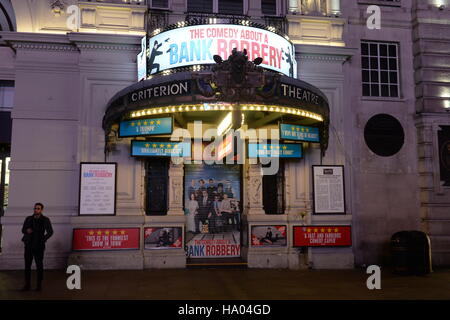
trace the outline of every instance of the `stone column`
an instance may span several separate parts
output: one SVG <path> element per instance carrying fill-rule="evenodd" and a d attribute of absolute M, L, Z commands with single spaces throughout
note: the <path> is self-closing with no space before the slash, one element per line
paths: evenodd
<path fill-rule="evenodd" d="M 327 13 L 330 15 L 340 16 L 341 12 L 340 4 L 340 0 L 327 0 Z"/>
<path fill-rule="evenodd" d="M 262 180 L 263 178 L 260 163 L 255 165 L 249 165 L 248 170 L 247 176 L 248 180 L 247 188 L 248 202 L 248 215 L 261 214 L 265 214 L 263 207 L 263 189 Z"/>
<path fill-rule="evenodd" d="M 167 215 L 184 215 L 183 208 L 183 182 L 184 168 L 183 164 L 174 164 L 170 161 L 169 176 L 169 207 Z"/>

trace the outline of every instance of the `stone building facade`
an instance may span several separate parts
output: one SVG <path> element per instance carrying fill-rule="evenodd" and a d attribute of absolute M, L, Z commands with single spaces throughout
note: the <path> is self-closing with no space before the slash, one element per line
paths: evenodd
<path fill-rule="evenodd" d="M 33 1 L 11 0 L 17 29 L 0 32 L 0 80 L 14 80 L 15 92 L 11 148 L 11 181 L 7 210 L 1 220 L 3 235 L 0 269 L 17 269 L 22 267 L 21 225 L 34 202 L 43 202 L 56 232 L 47 245 L 46 267 L 59 268 L 72 263 L 95 269 L 183 268 L 189 263 L 183 248 L 173 250 L 146 250 L 143 236 L 138 250 L 116 251 L 74 251 L 73 246 L 73 229 L 139 228 L 142 236 L 148 227 L 179 227 L 186 233 L 186 220 L 182 194 L 186 193 L 186 168 L 171 163 L 167 170 L 167 213 L 163 215 L 146 215 L 146 162 L 130 156 L 130 139 L 116 139 L 113 149 L 105 154 L 106 137 L 102 123 L 109 104 L 117 94 L 137 82 L 137 60 L 143 36 L 182 21 L 217 19 L 234 23 L 249 21 L 286 33 L 296 48 L 297 78 L 313 86 L 327 97 L 330 115 L 328 147 L 323 157 L 319 145 L 305 142 L 303 159 L 285 163 L 282 181 L 284 211 L 280 214 L 268 214 L 264 209 L 263 179 L 260 165 L 243 165 L 240 183 L 242 198 L 241 260 L 251 268 L 350 268 L 363 265 L 389 263 L 389 240 L 393 233 L 402 230 L 424 230 L 431 236 L 434 264 L 449 264 L 450 221 L 447 215 L 450 211 L 449 190 L 443 179 L 438 133 L 450 125 L 450 98 L 447 94 L 448 44 L 445 31 L 449 8 L 433 1 L 402 0 L 398 1 L 281 0 L 207 1 L 187 1 L 183 0 L 151 1 L 107 1 L 43 0 Z M 112 216 L 83 216 L 78 213 L 80 162 L 117 162 L 116 214 Z M 346 214 L 313 215 L 312 165 L 344 165 Z M 351 226 L 352 245 L 345 247 L 297 248 L 293 245 L 293 226 Z M 255 247 L 250 244 L 252 226 L 287 226 L 287 245 L 280 247 Z M 381 29 L 368 29 L 368 5 L 377 5 L 381 10 Z M 273 122 L 259 121 L 260 128 L 276 128 Z M 192 118 L 186 121 L 185 128 L 191 131 Z"/>

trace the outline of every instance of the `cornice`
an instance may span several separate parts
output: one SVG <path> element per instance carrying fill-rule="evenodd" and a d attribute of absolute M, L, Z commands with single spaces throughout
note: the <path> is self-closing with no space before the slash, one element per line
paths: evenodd
<path fill-rule="evenodd" d="M 140 52 L 140 46 L 141 36 L 131 35 L 94 34 L 86 33 L 52 34 L 32 33 L 9 32 L 0 32 L 2 42 L 15 49 L 50 51 L 73 51 L 90 50 L 113 51 L 123 51 Z"/>

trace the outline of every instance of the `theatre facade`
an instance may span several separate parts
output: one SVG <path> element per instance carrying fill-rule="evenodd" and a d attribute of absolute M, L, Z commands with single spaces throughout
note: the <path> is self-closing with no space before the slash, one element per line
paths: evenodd
<path fill-rule="evenodd" d="M 343 18 L 325 18 L 330 31 L 327 45 L 293 43 L 288 35 L 269 25 L 257 24 L 244 19 L 189 19 L 150 31 L 131 26 L 128 34 L 89 33 L 87 28 L 61 34 L 32 32 L 22 25 L 23 32 L 2 32 L 2 52 L 14 66 L 15 94 L 11 150 L 9 205 L 2 221 L 3 231 L 1 269 L 22 268 L 23 251 L 20 234 L 23 221 L 35 202 L 43 202 L 56 232 L 48 242 L 45 262 L 48 268 L 60 268 L 72 263 L 87 269 L 183 268 L 200 264 L 234 264 L 257 268 L 353 268 L 355 263 L 352 210 L 352 175 L 345 150 L 346 116 L 344 110 L 344 64 L 356 51 L 346 47 L 342 39 Z M 141 6 L 126 5 L 134 19 L 144 12 Z M 82 9 L 95 7 L 94 3 L 82 3 Z"/>

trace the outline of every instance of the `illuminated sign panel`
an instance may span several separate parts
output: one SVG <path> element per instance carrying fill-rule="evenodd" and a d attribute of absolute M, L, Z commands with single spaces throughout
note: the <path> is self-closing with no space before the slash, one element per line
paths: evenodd
<path fill-rule="evenodd" d="M 214 64 L 213 55 L 220 55 L 225 61 L 235 47 L 238 51 L 246 50 L 250 61 L 258 57 L 263 58 L 262 67 L 279 72 L 291 77 L 297 77 L 297 67 L 295 57 L 295 49 L 292 43 L 278 34 L 259 28 L 238 25 L 222 24 L 214 24 L 212 25 L 201 25 L 191 26 L 165 31 L 149 39 L 148 62 L 148 74 L 154 74 L 167 69 L 193 65 Z"/>

